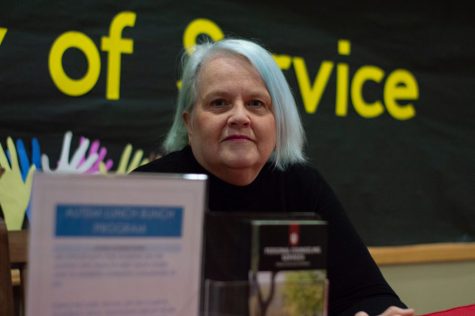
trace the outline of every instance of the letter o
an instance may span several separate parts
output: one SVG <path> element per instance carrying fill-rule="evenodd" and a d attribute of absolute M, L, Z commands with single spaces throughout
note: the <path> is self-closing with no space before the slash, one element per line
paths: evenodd
<path fill-rule="evenodd" d="M 57 38 L 50 49 L 49 60 L 49 68 L 51 77 L 58 89 L 67 95 L 74 96 L 80 96 L 85 94 L 91 90 L 95 85 L 100 75 L 100 57 L 97 48 L 92 40 L 84 34 L 79 32 L 70 31 L 63 34 Z M 72 79 L 65 73 L 62 64 L 62 59 L 65 52 L 70 48 L 77 48 L 83 52 L 88 62 L 88 69 L 85 75 L 79 79 Z"/>
<path fill-rule="evenodd" d="M 188 54 L 191 54 L 193 48 L 196 44 L 196 40 L 199 34 L 206 34 L 210 36 L 213 41 L 217 41 L 221 40 L 224 36 L 224 34 L 217 24 L 212 21 L 208 19 L 195 19 L 187 26 L 184 34 L 183 41 L 184 46 Z"/>

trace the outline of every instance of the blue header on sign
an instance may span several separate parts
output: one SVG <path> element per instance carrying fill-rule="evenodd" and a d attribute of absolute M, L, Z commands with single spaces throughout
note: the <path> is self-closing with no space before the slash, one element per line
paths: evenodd
<path fill-rule="evenodd" d="M 183 207 L 155 206 L 134 206 L 100 205 L 67 205 L 57 205 L 56 210 L 56 236 L 61 237 L 180 237 L 182 233 Z"/>

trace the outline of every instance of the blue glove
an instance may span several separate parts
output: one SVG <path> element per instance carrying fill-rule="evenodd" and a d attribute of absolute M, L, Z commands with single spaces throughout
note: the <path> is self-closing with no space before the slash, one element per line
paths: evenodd
<path fill-rule="evenodd" d="M 21 171 L 23 180 L 25 180 L 31 165 L 28 156 L 28 154 L 25 148 L 24 143 L 22 139 L 16 139 L 16 147 L 20 162 Z M 33 137 L 31 143 L 31 163 L 35 166 L 37 171 L 42 171 L 41 160 L 41 154 L 39 140 L 35 137 Z"/>

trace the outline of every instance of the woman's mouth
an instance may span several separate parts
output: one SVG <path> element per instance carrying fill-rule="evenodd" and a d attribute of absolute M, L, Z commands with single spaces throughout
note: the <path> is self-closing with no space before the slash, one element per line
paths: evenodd
<path fill-rule="evenodd" d="M 253 141 L 250 137 L 243 135 L 231 135 L 224 138 L 224 141 L 238 141 L 242 140 L 247 141 Z"/>

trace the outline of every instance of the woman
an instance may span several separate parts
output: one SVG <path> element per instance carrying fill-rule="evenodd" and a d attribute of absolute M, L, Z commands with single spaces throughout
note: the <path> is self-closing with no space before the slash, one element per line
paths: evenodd
<path fill-rule="evenodd" d="M 316 170 L 306 165 L 303 151 L 304 133 L 295 103 L 285 78 L 269 53 L 264 48 L 250 41 L 231 39 L 226 39 L 219 42 L 198 45 L 184 64 L 182 82 L 175 119 L 164 143 L 165 156 L 137 169 L 142 172 L 202 173 L 209 175 L 209 209 L 217 211 L 314 211 L 329 223 L 328 277 L 330 281 L 329 308 L 330 315 L 377 315 L 415 315 L 411 309 L 407 309 L 388 285 L 344 213 L 342 207 L 331 189 Z"/>

